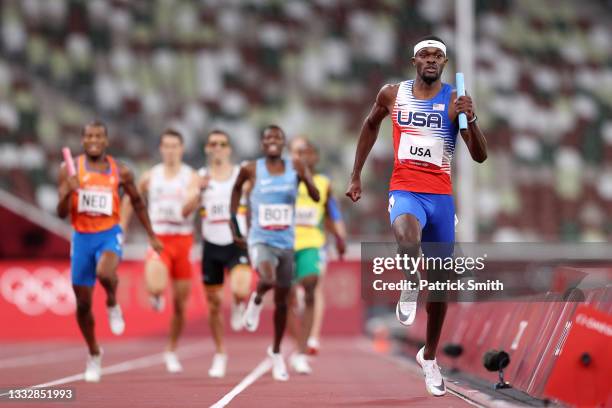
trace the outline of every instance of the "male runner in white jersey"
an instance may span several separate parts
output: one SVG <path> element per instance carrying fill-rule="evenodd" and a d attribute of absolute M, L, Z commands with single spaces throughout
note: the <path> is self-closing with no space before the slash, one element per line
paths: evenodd
<path fill-rule="evenodd" d="M 210 377 L 221 378 L 225 376 L 227 363 L 227 355 L 223 339 L 223 319 L 222 310 L 224 275 L 228 271 L 233 300 L 230 324 L 233 330 L 238 331 L 243 328 L 242 317 L 251 285 L 251 271 L 246 250 L 235 244 L 229 224 L 231 192 L 240 169 L 238 165 L 233 164 L 231 160 L 232 151 L 229 134 L 221 130 L 213 130 L 208 134 L 204 149 L 207 159 L 207 166 L 198 171 L 199 178 L 190 188 L 189 199 L 183 211 L 188 214 L 201 207 L 203 247 L 202 264 L 203 282 L 208 304 L 209 323 L 216 351 L 208 373 Z M 237 217 L 243 230 L 246 231 L 246 207 L 243 201 L 239 207 Z"/>
<path fill-rule="evenodd" d="M 438 37 L 430 36 L 422 39 L 414 46 L 412 62 L 416 69 L 416 79 L 382 87 L 371 110 L 362 126 L 349 187 L 346 194 L 355 203 L 361 196 L 361 171 L 369 153 L 377 138 L 381 122 L 388 114 L 392 116 L 395 158 L 389 193 L 389 207 L 390 219 L 400 254 L 419 257 L 421 242 L 436 243 L 451 255 L 455 237 L 455 214 L 450 173 L 452 157 L 458 130 L 458 113 L 467 114 L 468 129 L 460 132 L 475 162 L 482 163 L 486 158 L 486 140 L 478 125 L 472 99 L 468 96 L 456 97 L 456 92 L 451 85 L 442 83 L 440 78 L 447 62 L 446 45 Z M 423 370 L 427 389 L 433 396 L 445 395 L 446 388 L 435 358 L 438 343 L 447 307 L 446 302 L 427 302 L 427 322 L 426 345 L 417 352 L 417 361 Z M 407 290 L 402 292 L 395 313 L 402 324 L 409 325 L 415 320 L 418 291 Z"/>
<path fill-rule="evenodd" d="M 168 279 L 172 278 L 173 312 L 170 328 L 169 340 L 164 357 L 168 372 L 175 373 L 182 371 L 182 367 L 175 352 L 180 335 L 184 325 L 186 304 L 191 290 L 191 269 L 190 254 L 193 243 L 193 218 L 183 214 L 183 207 L 187 200 L 189 186 L 200 179 L 192 168 L 182 162 L 184 147 L 182 135 L 177 130 L 168 129 L 161 135 L 159 147 L 162 162 L 143 174 L 138 184 L 139 192 L 147 198 L 149 214 L 155 234 L 164 245 L 164 250 L 159 254 L 149 249 L 145 261 L 145 280 L 153 310 L 160 311 L 164 308 L 163 293 L 168 284 Z M 132 212 L 132 205 L 125 199 L 123 203 L 121 222 L 124 231 L 127 231 Z"/>

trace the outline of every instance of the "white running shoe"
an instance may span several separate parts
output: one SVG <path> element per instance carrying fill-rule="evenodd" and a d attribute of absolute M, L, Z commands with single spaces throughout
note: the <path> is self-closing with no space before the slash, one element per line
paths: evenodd
<path fill-rule="evenodd" d="M 111 307 L 107 307 L 107 310 L 111 332 L 115 335 L 120 335 L 124 332 L 125 328 L 125 321 L 124 321 L 121 308 L 119 304 L 115 304 L 117 305 Z"/>
<path fill-rule="evenodd" d="M 231 311 L 230 325 L 233 331 L 241 331 L 244 327 L 243 315 L 244 315 L 246 307 L 245 303 L 243 302 L 238 303 L 232 302 Z"/>
<path fill-rule="evenodd" d="M 263 300 L 259 305 L 255 304 L 256 292 L 253 292 L 249 300 L 248 305 L 243 316 L 243 322 L 244 328 L 248 331 L 253 332 L 257 330 L 259 322 L 260 314 L 263 307 Z"/>
<path fill-rule="evenodd" d="M 174 352 L 173 352 L 168 351 L 164 352 L 164 359 L 166 366 L 167 371 L 170 373 L 178 373 L 183 371 L 183 368 L 180 362 L 176 353 Z"/>
<path fill-rule="evenodd" d="M 424 352 L 424 347 L 417 352 L 416 360 L 423 370 L 423 372 L 425 379 L 426 388 L 429 393 L 434 396 L 441 396 L 446 393 L 446 389 L 444 381 L 438 365 L 436 359 L 432 360 L 425 360 L 423 356 Z"/>
<path fill-rule="evenodd" d="M 400 298 L 396 306 L 396 316 L 398 320 L 402 325 L 407 326 L 412 325 L 414 321 L 416 316 L 418 295 L 419 295 L 419 289 L 415 290 L 402 290 Z"/>
<path fill-rule="evenodd" d="M 270 346 L 267 351 L 269 357 L 270 357 L 272 364 L 272 374 L 274 379 L 278 381 L 288 381 L 289 377 L 283 357 L 281 353 L 273 353 L 272 347 Z"/>
<path fill-rule="evenodd" d="M 312 373 L 312 370 L 309 364 L 308 357 L 306 354 L 300 353 L 293 353 L 290 357 L 290 364 L 292 368 L 296 373 L 301 374 L 307 375 Z"/>
<path fill-rule="evenodd" d="M 227 355 L 225 354 L 216 353 L 213 357 L 212 363 L 210 368 L 208 372 L 209 377 L 216 378 L 222 378 L 225 376 L 227 364 Z"/>
<path fill-rule="evenodd" d="M 309 337 L 307 341 L 307 353 L 310 355 L 317 355 L 319 352 L 320 347 L 320 343 L 318 339 L 313 337 Z"/>
<path fill-rule="evenodd" d="M 101 363 L 103 352 L 100 348 L 100 354 L 96 355 L 88 355 L 86 365 L 86 369 L 84 375 L 84 380 L 87 382 L 99 382 L 101 378 Z"/>
<path fill-rule="evenodd" d="M 152 309 L 157 312 L 162 312 L 165 308 L 165 298 L 161 295 L 151 295 L 149 298 L 149 302 L 151 306 Z"/>

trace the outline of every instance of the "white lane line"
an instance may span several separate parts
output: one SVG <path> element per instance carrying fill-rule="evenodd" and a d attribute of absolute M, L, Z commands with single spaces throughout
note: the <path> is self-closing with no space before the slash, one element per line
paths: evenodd
<path fill-rule="evenodd" d="M 148 367 L 163 364 L 163 352 L 149 355 L 108 366 L 102 369 L 102 374 L 107 375 L 120 373 Z M 43 383 L 22 388 L 39 388 L 50 387 L 79 381 L 84 379 L 84 374 L 80 373 Z M 201 354 L 210 352 L 209 348 L 200 343 L 195 343 L 179 348 L 179 354 L 184 358 L 189 358 Z M 0 394 L 0 397 L 8 395 L 8 392 Z"/>
<path fill-rule="evenodd" d="M 59 348 L 55 350 L 42 351 L 42 352 L 35 354 L 30 354 L 0 359 L 0 369 L 25 367 L 35 365 L 51 364 L 57 362 L 62 362 L 81 359 L 85 357 L 87 352 L 86 346 L 84 344 L 83 346 L 67 348 Z M 140 350 L 144 347 L 142 343 L 138 344 L 131 342 L 113 342 L 110 346 L 119 348 L 124 351 L 129 350 Z"/>
<path fill-rule="evenodd" d="M 263 375 L 271 369 L 272 365 L 270 359 L 266 358 L 237 385 L 234 388 L 218 401 L 211 406 L 211 408 L 221 408 L 226 406 L 234 398 L 252 384 Z"/>
<path fill-rule="evenodd" d="M 9 358 L 0 360 L 0 369 L 23 367 L 34 365 L 38 365 L 47 364 L 59 361 L 66 361 L 68 360 L 82 358 L 83 347 L 78 348 L 62 349 L 34 354 Z"/>

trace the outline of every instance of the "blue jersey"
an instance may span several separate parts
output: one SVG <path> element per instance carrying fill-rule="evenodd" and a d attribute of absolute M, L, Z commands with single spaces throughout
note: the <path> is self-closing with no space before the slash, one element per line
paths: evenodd
<path fill-rule="evenodd" d="M 298 187 L 298 177 L 291 160 L 285 159 L 285 173 L 277 175 L 273 175 L 268 172 L 264 158 L 256 160 L 256 173 L 254 185 L 250 195 L 251 226 L 248 238 L 248 245 L 263 244 L 283 249 L 293 249 L 295 236 L 294 223 L 294 213 Z"/>

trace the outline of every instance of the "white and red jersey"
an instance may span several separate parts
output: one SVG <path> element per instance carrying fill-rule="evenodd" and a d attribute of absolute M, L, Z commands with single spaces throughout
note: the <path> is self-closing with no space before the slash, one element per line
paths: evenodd
<path fill-rule="evenodd" d="M 148 188 L 148 208 L 153 230 L 156 234 L 163 235 L 188 235 L 193 233 L 193 216 L 183 217 L 182 212 L 183 207 L 187 199 L 189 186 L 193 175 L 193 169 L 186 164 L 182 164 L 180 169 L 176 175 L 169 179 L 165 176 L 163 164 L 158 164 L 152 168 Z"/>
<path fill-rule="evenodd" d="M 448 111 L 453 90 L 451 85 L 443 83 L 440 92 L 432 99 L 416 99 L 412 91 L 414 80 L 409 80 L 400 83 L 392 115 L 394 151 L 394 167 L 390 182 L 390 190 L 400 190 L 425 193 L 446 194 L 452 194 L 451 171 L 451 163 L 454 152 L 458 127 L 456 123 L 451 121 L 448 115 Z"/>
<path fill-rule="evenodd" d="M 206 188 L 201 194 L 201 209 L 202 231 L 203 239 L 211 243 L 222 246 L 234 243 L 230 225 L 230 203 L 232 190 L 240 170 L 240 166 L 234 166 L 230 177 L 226 180 L 215 180 L 211 177 Z M 237 220 L 242 234 L 245 235 L 247 230 L 246 213 L 247 209 L 244 197 L 242 197 L 240 203 L 237 214 Z M 197 173 L 203 178 L 209 171 L 205 168 L 201 168 Z"/>

